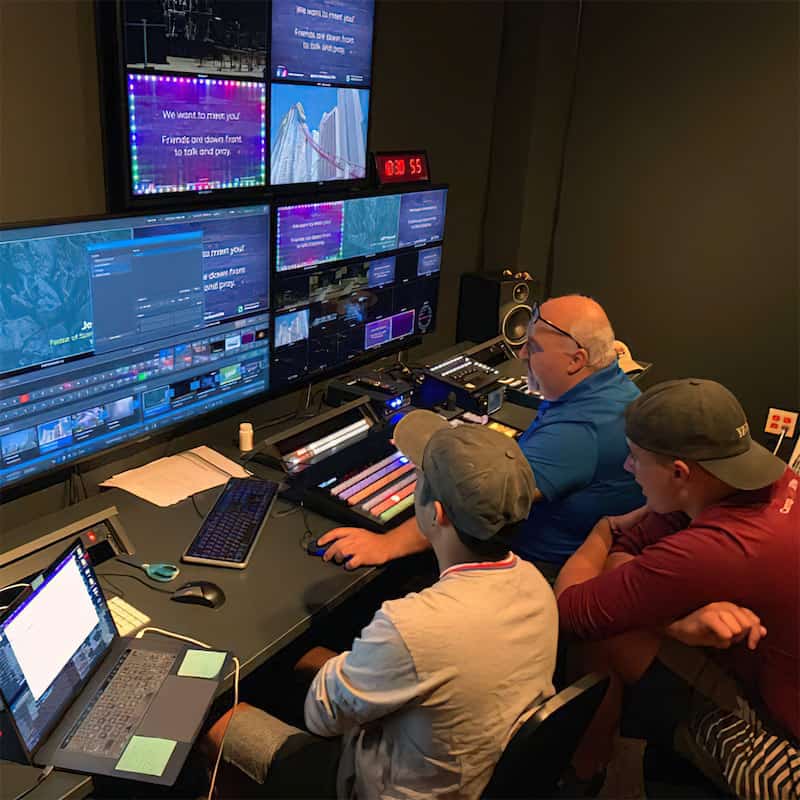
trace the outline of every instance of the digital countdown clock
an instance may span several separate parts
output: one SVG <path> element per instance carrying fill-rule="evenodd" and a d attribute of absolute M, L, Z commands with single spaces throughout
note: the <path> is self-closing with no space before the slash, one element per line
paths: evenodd
<path fill-rule="evenodd" d="M 428 182 L 430 178 L 430 174 L 427 155 L 426 151 L 400 151 L 392 152 L 375 153 L 374 160 L 378 185 L 405 183 Z"/>

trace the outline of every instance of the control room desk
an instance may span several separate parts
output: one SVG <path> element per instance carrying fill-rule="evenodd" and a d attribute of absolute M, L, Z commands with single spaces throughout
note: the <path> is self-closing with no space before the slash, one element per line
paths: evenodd
<path fill-rule="evenodd" d="M 290 506 L 279 498 L 253 552 L 248 567 L 243 570 L 180 563 L 180 556 L 202 523 L 190 499 L 170 507 L 160 508 L 119 489 L 110 489 L 57 513 L 61 526 L 114 505 L 135 549 L 135 557 L 142 562 L 172 562 L 180 565 L 180 575 L 169 584 L 150 582 L 142 571 L 110 559 L 96 568 L 107 597 L 114 587 L 124 593 L 123 598 L 151 618 L 150 625 L 203 641 L 213 648 L 229 650 L 241 660 L 241 677 L 250 673 L 309 628 L 313 615 L 333 606 L 381 573 L 377 568 L 363 568 L 351 571 L 307 554 L 300 542 L 306 527 L 300 510 L 281 518 L 275 514 Z M 113 588 L 101 577 L 107 573 L 133 575 L 160 589 L 171 590 L 188 581 L 207 580 L 221 586 L 227 601 L 218 609 L 177 602 L 131 578 L 111 577 Z M 310 529 L 317 536 L 338 524 L 307 510 L 305 514 Z M 205 515 L 222 487 L 194 495 L 199 509 Z M 17 530 L 29 530 L 32 538 L 47 532 L 46 517 Z M 232 687 L 232 669 L 221 686 L 221 691 Z"/>

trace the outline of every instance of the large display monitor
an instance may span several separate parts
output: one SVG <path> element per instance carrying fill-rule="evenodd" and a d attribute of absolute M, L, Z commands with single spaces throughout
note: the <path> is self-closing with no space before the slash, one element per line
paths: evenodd
<path fill-rule="evenodd" d="M 366 164 L 375 0 L 273 0 L 271 18 L 270 181 L 273 186 L 357 179 L 366 177 Z"/>
<path fill-rule="evenodd" d="M 0 490 L 104 450 L 267 391 L 269 387 L 270 290 L 269 281 L 269 207 L 263 204 L 160 214 L 79 220 L 47 225 L 0 228 Z"/>
<path fill-rule="evenodd" d="M 275 221 L 272 286 L 273 334 L 271 377 L 273 388 L 283 387 L 341 369 L 358 358 L 381 355 L 389 348 L 399 348 L 415 337 L 432 332 L 435 326 L 447 193 L 443 186 L 424 190 L 276 206 L 274 213 Z"/>
<path fill-rule="evenodd" d="M 96 0 L 96 9 L 108 196 L 111 209 L 167 206 L 178 198 L 200 198 L 211 193 L 241 199 L 260 196 L 268 188 L 365 179 L 366 171 L 370 88 L 371 84 L 374 0 L 119 0 Z"/>

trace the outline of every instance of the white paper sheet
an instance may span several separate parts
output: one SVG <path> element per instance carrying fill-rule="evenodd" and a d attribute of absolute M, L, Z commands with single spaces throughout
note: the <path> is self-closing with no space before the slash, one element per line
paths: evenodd
<path fill-rule="evenodd" d="M 224 484 L 231 477 L 248 477 L 249 473 L 238 464 L 206 446 L 201 446 L 188 451 L 156 460 L 146 465 L 113 476 L 99 485 L 120 488 L 161 507 L 172 506 L 198 492 Z"/>

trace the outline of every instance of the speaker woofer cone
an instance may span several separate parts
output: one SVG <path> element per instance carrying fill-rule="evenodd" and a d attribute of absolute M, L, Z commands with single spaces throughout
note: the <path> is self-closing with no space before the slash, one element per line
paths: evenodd
<path fill-rule="evenodd" d="M 526 305 L 519 305 L 513 307 L 507 312 L 502 321 L 501 332 L 509 344 L 517 346 L 521 346 L 525 341 L 527 337 L 527 330 L 532 314 L 531 307 Z"/>
<path fill-rule="evenodd" d="M 515 301 L 519 303 L 527 303 L 530 293 L 529 287 L 527 283 L 518 283 L 513 288 L 512 296 Z"/>

